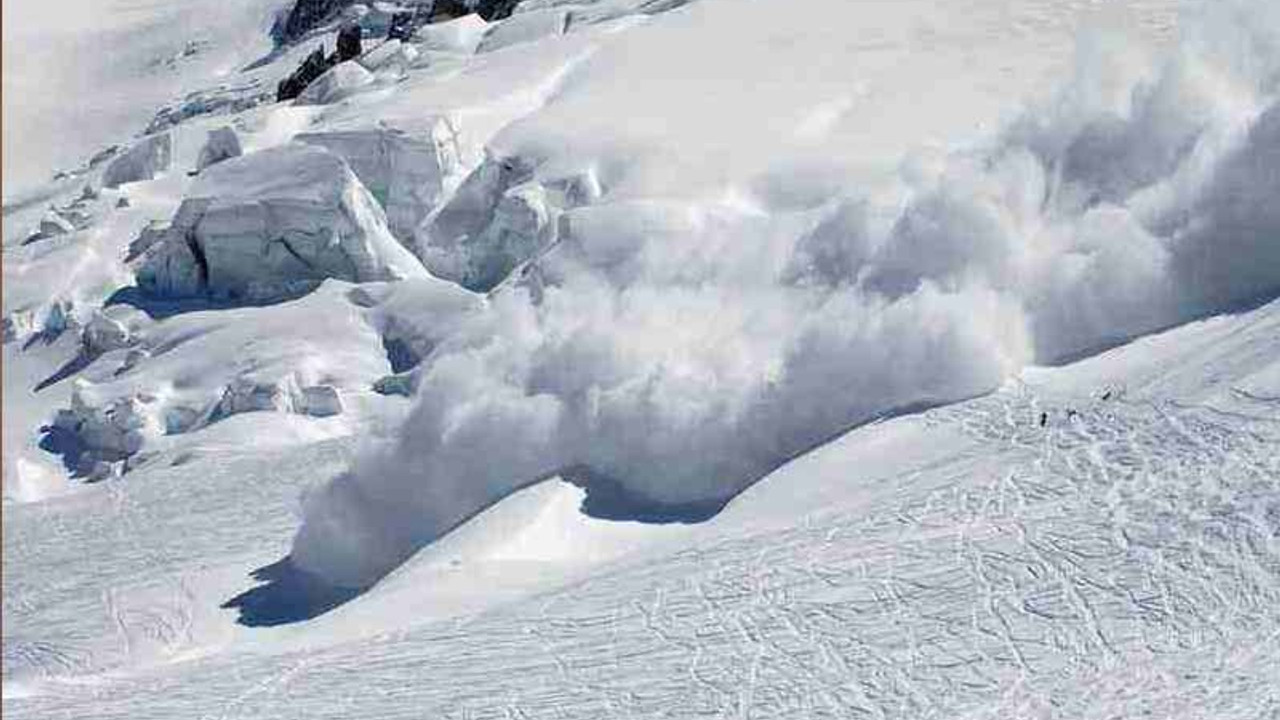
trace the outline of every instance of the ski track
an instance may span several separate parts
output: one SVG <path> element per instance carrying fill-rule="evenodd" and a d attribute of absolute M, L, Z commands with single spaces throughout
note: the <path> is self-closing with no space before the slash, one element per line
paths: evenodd
<path fill-rule="evenodd" d="M 1027 385 L 1014 385 L 992 396 L 927 413 L 925 426 L 960 428 L 978 443 L 943 467 L 906 477 L 866 509 L 811 515 L 791 528 L 715 534 L 673 554 L 632 560 L 518 606 L 308 652 L 271 657 L 241 653 L 161 667 L 154 672 L 70 690 L 63 696 L 5 702 L 26 717 L 65 717 L 91 706 L 96 717 L 424 717 L 466 718 L 575 717 L 1006 717 L 1107 717 L 1121 700 L 1127 712 L 1179 717 L 1276 718 L 1280 643 L 1258 634 L 1280 626 L 1280 511 L 1276 492 L 1280 466 L 1280 414 L 1273 403 L 1255 399 L 1253 413 L 1224 415 L 1208 405 L 1125 399 L 1055 404 Z M 75 648 L 8 642 L 5 650 L 57 673 L 78 667 Z M 170 639 L 181 634 L 181 613 L 158 608 L 118 619 Z M 1053 419 L 1044 429 L 1036 420 L 1046 410 Z"/>

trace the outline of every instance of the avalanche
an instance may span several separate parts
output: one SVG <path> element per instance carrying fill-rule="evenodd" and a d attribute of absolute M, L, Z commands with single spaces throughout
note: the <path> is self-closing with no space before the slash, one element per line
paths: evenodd
<path fill-rule="evenodd" d="M 1280 342 L 1280 10 L 1263 0 L 1080 2 L 1040 0 L 539 0 L 451 3 L 230 0 L 212 8 L 186 1 L 149 9 L 113 1 L 58 20 L 29 4 L 5 9 L 4 406 L 4 710 L 17 716 L 182 717 L 649 717 L 703 714 L 781 717 L 1266 717 L 1276 713 L 1280 592 Z M 365 52 L 328 68 L 288 101 L 274 102 L 278 83 L 358 27 Z M 111 65 L 44 49 L 57 38 L 101 48 Z"/>

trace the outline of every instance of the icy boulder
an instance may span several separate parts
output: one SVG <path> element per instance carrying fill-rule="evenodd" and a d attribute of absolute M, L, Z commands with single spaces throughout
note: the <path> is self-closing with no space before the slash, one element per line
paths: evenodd
<path fill-rule="evenodd" d="M 499 283 L 522 262 L 532 258 L 554 241 L 556 229 L 554 222 L 555 210 L 548 202 L 548 193 L 541 184 L 531 181 L 512 188 L 504 193 L 495 210 L 493 219 L 474 247 L 478 251 L 472 255 L 467 277 L 470 286 L 491 287 Z"/>
<path fill-rule="evenodd" d="M 344 409 L 337 389 L 329 385 L 317 385 L 302 388 L 298 400 L 298 412 L 315 417 L 328 417 L 341 414 Z"/>
<path fill-rule="evenodd" d="M 408 68 L 418 58 L 419 54 L 416 48 L 397 39 L 391 39 L 382 43 L 359 58 L 359 62 L 363 67 L 372 72 L 392 70 L 402 70 Z"/>
<path fill-rule="evenodd" d="M 201 171 L 210 166 L 228 159 L 241 156 L 243 152 L 239 139 L 234 129 L 228 126 L 210 130 L 205 144 L 200 151 L 197 163 L 197 171 Z"/>
<path fill-rule="evenodd" d="M 208 169 L 196 181 L 161 240 L 148 250 L 137 277 L 143 291 L 158 296 L 185 297 L 205 295 L 231 300 L 256 301 L 277 300 L 309 291 L 327 277 L 359 282 L 426 276 L 425 268 L 388 231 L 382 211 L 342 158 L 321 148 L 292 144 L 225 161 Z"/>
<path fill-rule="evenodd" d="M 381 126 L 342 131 L 310 133 L 297 136 L 297 141 L 326 148 L 344 159 L 384 210 L 389 228 L 398 238 L 412 238 L 415 229 L 439 202 L 449 179 L 458 173 L 460 164 L 456 133 L 448 121 L 442 118 L 428 121 L 423 131 L 412 132 Z"/>
<path fill-rule="evenodd" d="M 420 28 L 417 33 L 419 47 L 431 52 L 469 55 L 475 52 L 489 26 L 487 22 L 477 14 L 471 13 L 450 21 L 431 24 Z"/>
<path fill-rule="evenodd" d="M 149 136 L 140 141 L 124 153 L 118 156 L 107 166 L 101 181 L 105 187 L 114 188 L 126 183 L 153 179 L 158 174 L 169 169 L 172 150 L 172 140 L 168 131 Z"/>
<path fill-rule="evenodd" d="M 334 103 L 351 96 L 360 89 L 374 81 L 374 76 L 357 62 L 353 60 L 340 63 L 327 71 L 307 86 L 297 98 L 299 104 L 321 105 Z"/>
<path fill-rule="evenodd" d="M 556 242 L 562 210 L 594 203 L 602 193 L 594 173 L 589 171 L 560 177 L 537 177 L 532 163 L 520 157 L 488 159 L 466 179 L 449 200 L 421 229 L 417 238 L 420 256 L 435 275 L 451 279 L 472 290 L 485 291 L 492 289 L 518 267 Z"/>

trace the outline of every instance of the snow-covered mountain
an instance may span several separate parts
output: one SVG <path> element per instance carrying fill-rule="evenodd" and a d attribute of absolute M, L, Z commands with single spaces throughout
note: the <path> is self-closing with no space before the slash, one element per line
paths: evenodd
<path fill-rule="evenodd" d="M 1280 11 L 1269 1 L 611 0 L 410 3 L 256 0 L 44 4 L 4 5 L 4 712 L 19 717 L 521 717 L 1280 718 L 1280 84 Z"/>

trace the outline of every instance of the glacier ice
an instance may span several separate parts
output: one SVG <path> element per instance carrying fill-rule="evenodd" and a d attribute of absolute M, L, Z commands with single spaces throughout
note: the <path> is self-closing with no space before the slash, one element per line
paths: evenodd
<path fill-rule="evenodd" d="M 252 301 L 270 300 L 305 292 L 327 277 L 359 281 L 382 280 L 425 275 L 421 263 L 389 233 L 381 209 L 341 158 L 321 148 L 297 144 L 260 151 L 212 166 L 199 176 L 167 229 L 164 240 L 150 248 L 137 275 L 140 288 L 163 297 L 209 296 Z"/>

